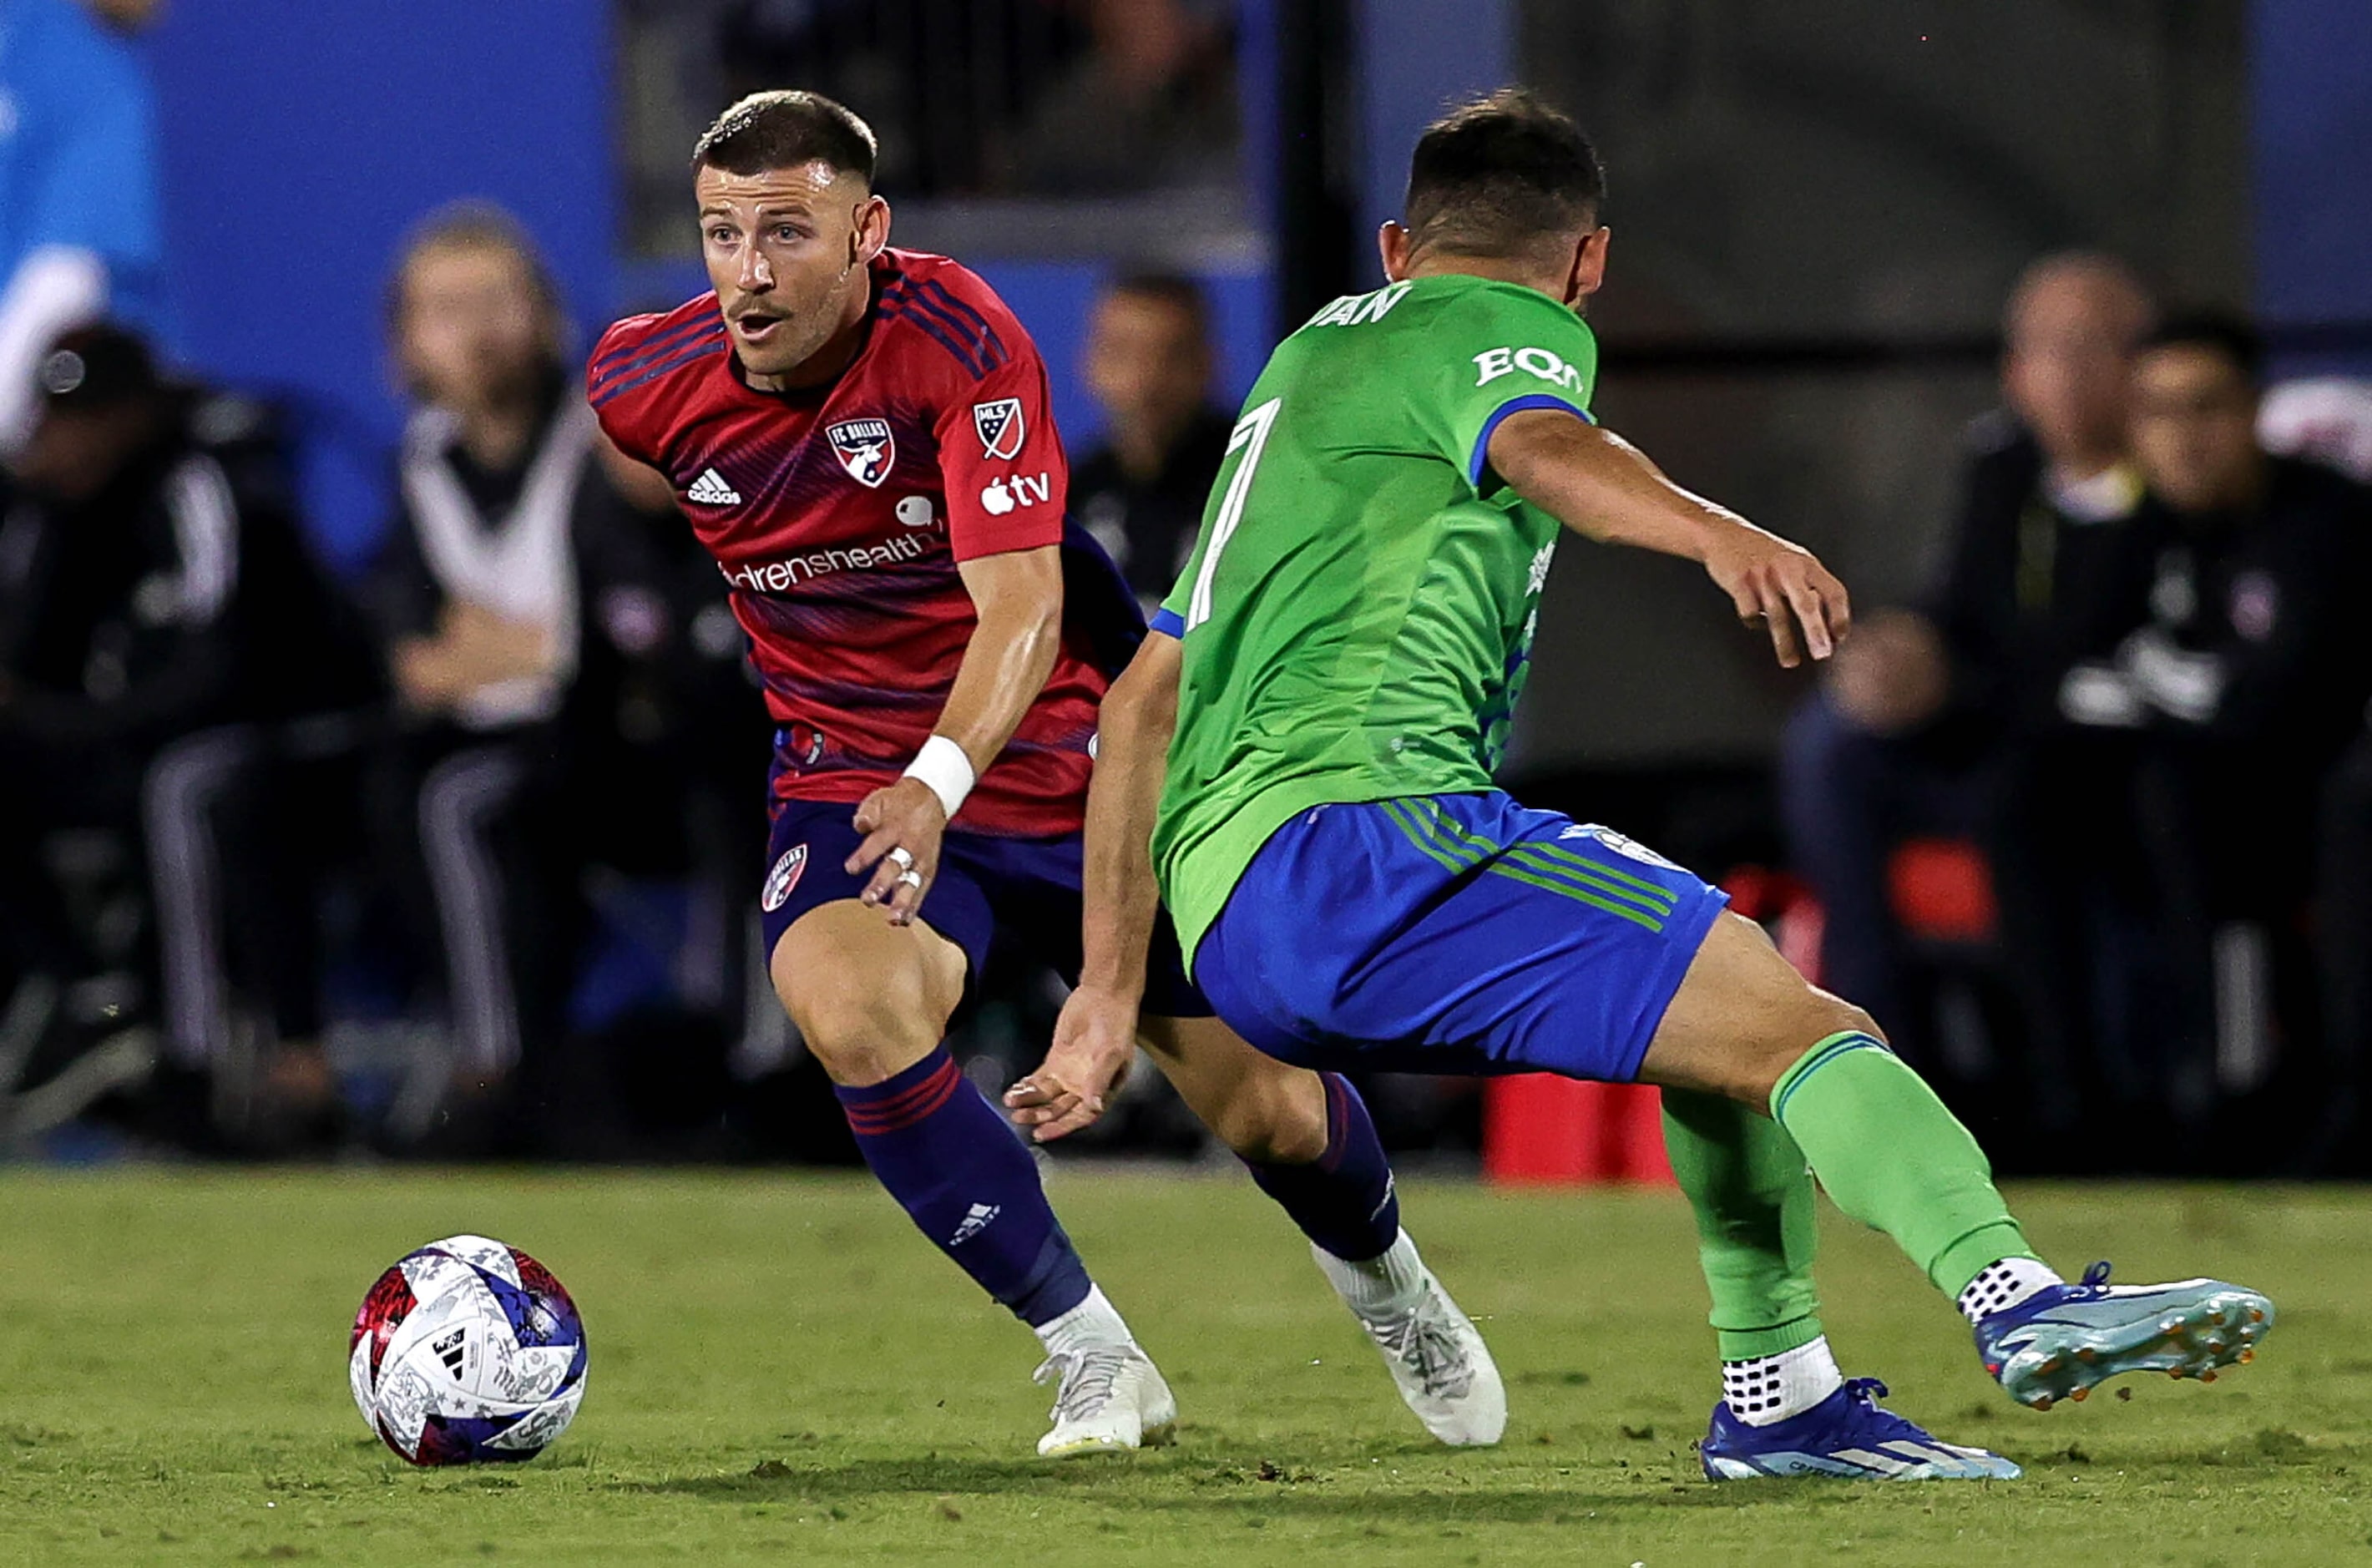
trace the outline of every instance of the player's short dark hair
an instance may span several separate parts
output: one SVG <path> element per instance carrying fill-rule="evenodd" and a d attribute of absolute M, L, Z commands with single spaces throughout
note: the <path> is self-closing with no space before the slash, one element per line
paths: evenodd
<path fill-rule="evenodd" d="M 698 139 L 692 157 L 694 169 L 709 168 L 745 177 L 820 162 L 837 172 L 855 174 L 870 187 L 878 157 L 878 139 L 865 121 L 843 104 L 822 95 L 802 90 L 773 90 L 750 95 L 727 109 Z"/>
<path fill-rule="evenodd" d="M 1413 152 L 1403 217 L 1416 247 L 1465 255 L 1506 257 L 1594 226 L 1605 192 L 1604 169 L 1593 146 L 1574 121 L 1526 88 L 1509 87 L 1455 106 L 1424 131 Z"/>
<path fill-rule="evenodd" d="M 2199 348 L 2217 354 L 2233 366 L 2251 387 L 2262 384 L 2264 356 L 2262 339 L 2255 328 L 2238 315 L 2224 310 L 2202 310 L 2172 315 L 2145 335 L 2139 345 L 2141 352 L 2175 347 Z"/>
<path fill-rule="evenodd" d="M 1207 296 L 1200 283 L 1181 273 L 1152 270 L 1125 271 L 1109 284 L 1104 291 L 1108 296 L 1130 296 L 1152 300 L 1172 307 L 1188 317 L 1197 336 L 1208 335 L 1211 313 Z"/>

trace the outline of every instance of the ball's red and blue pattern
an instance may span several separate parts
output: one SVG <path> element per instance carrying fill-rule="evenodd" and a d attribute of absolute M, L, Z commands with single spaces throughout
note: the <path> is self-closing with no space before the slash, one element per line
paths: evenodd
<path fill-rule="evenodd" d="M 355 1402 L 374 1432 L 400 1457 L 422 1466 L 529 1459 L 557 1438 L 573 1419 L 583 1397 L 587 1354 L 581 1320 L 567 1292 L 546 1268 L 524 1252 L 482 1236 L 455 1236 L 412 1251 L 374 1283 L 357 1313 L 350 1342 L 350 1378 Z"/>

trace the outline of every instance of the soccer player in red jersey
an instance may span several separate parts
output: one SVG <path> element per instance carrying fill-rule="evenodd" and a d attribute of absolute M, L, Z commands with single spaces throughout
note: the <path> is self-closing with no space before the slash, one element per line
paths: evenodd
<path fill-rule="evenodd" d="M 760 898 L 776 992 L 831 1077 L 868 1166 L 932 1241 L 1038 1333 L 1059 1393 L 1041 1455 L 1080 1453 L 1163 1442 L 1176 1416 L 1169 1388 L 1085 1268 L 1046 1201 L 1030 1152 L 942 1046 L 946 1025 L 1000 930 L 1078 981 L 1084 810 L 1101 696 L 1143 634 L 1134 600 L 1109 560 L 1064 516 L 1066 471 L 1041 363 L 1027 333 L 982 280 L 947 258 L 889 249 L 889 205 L 871 190 L 875 138 L 849 110 L 814 94 L 773 91 L 735 104 L 701 138 L 692 162 L 711 295 L 611 327 L 589 361 L 588 398 L 612 443 L 664 474 L 724 575 L 779 729 L 769 787 L 773 833 Z M 1495 1442 L 1505 1424 L 1505 1392 L 1485 1347 L 1401 1229 L 1389 1164 L 1350 1084 L 1263 1058 L 1225 1028 L 1188 981 L 1166 921 L 1131 975 L 1087 976 L 1090 983 L 1145 987 L 1141 1038 L 1181 1094 L 1310 1238 L 1318 1263 L 1382 1352 L 1406 1402 L 1446 1443 Z M 1017 1116 L 1046 1129 L 1099 1108 L 1042 1070 L 1006 1096 Z"/>

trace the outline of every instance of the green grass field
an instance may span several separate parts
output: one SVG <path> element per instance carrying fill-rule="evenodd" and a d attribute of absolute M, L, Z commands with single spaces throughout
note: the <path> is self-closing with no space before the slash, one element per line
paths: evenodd
<path fill-rule="evenodd" d="M 2000 1447 L 2028 1467 L 2017 1484 L 1709 1486 L 1691 1452 L 1716 1388 L 1681 1205 L 1668 1195 L 1505 1194 L 1459 1184 L 1411 1183 L 1404 1202 L 1412 1230 L 1494 1342 L 1515 1406 L 1507 1442 L 1494 1452 L 1447 1452 L 1426 1443 L 1289 1230 L 1244 1181 L 1069 1168 L 1054 1177 L 1058 1201 L 1089 1260 L 1178 1388 L 1184 1423 L 1173 1450 L 1057 1466 L 1033 1458 L 1048 1396 L 1027 1381 L 1035 1351 L 860 1178 L 629 1174 L 0 1174 L 0 1562 L 19 1563 L 1883 1563 L 2321 1564 L 2372 1561 L 2372 1195 L 2297 1190 L 2054 1188 L 2017 1195 L 2039 1244 L 2064 1266 L 2109 1254 L 2130 1279 L 2214 1271 L 2268 1289 L 2283 1315 L 2262 1359 L 2211 1388 L 2153 1377 L 2042 1416 L 2011 1407 L 1980 1373 L 1957 1317 L 1878 1238 L 1829 1216 L 1829 1327 L 1849 1372 L 1883 1374 L 1900 1408 L 1952 1438 Z M 592 1342 L 588 1397 L 574 1431 L 530 1466 L 414 1472 L 367 1436 L 345 1392 L 346 1327 L 364 1287 L 410 1246 L 463 1228 L 494 1234 L 540 1255 L 573 1290 Z"/>

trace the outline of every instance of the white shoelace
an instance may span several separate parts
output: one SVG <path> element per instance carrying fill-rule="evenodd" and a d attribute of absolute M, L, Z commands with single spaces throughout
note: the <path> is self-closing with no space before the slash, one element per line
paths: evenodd
<path fill-rule="evenodd" d="M 1454 1329 L 1439 1313 L 1430 1310 L 1435 1302 L 1430 1293 L 1407 1311 L 1385 1319 L 1361 1319 L 1367 1332 L 1387 1354 L 1416 1370 L 1429 1397 L 1452 1400 L 1465 1398 L 1471 1390 L 1475 1371 Z"/>
<path fill-rule="evenodd" d="M 1059 1377 L 1056 1400 L 1050 1417 L 1058 1422 L 1081 1420 L 1095 1414 L 1111 1399 L 1116 1382 L 1128 1359 L 1127 1347 L 1099 1347 L 1079 1353 L 1052 1354 L 1032 1373 L 1033 1382 L 1042 1385 Z"/>

